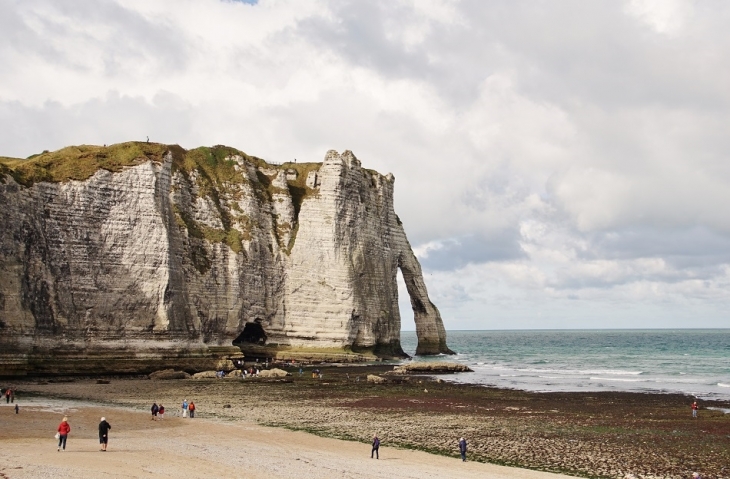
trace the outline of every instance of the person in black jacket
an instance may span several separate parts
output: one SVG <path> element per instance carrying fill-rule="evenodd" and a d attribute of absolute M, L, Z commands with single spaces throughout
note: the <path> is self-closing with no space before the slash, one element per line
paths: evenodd
<path fill-rule="evenodd" d="M 379 451 L 380 439 L 376 436 L 378 435 L 374 435 L 373 437 L 372 444 L 371 457 L 372 459 L 374 454 L 376 459 L 379 459 Z"/>
<path fill-rule="evenodd" d="M 461 437 L 459 441 L 459 448 L 462 460 L 462 461 L 466 462 L 467 446 L 467 442 L 464 437 Z"/>
<path fill-rule="evenodd" d="M 100 451 L 106 451 L 108 442 L 108 435 L 110 428 L 111 430 L 111 425 L 107 422 L 105 417 L 102 417 L 99 426 L 99 439 L 101 447 Z"/>

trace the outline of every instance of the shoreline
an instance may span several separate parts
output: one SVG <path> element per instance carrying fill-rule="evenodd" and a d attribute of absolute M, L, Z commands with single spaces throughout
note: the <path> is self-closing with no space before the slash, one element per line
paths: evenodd
<path fill-rule="evenodd" d="M 432 375 L 401 377 L 390 376 L 387 384 L 370 384 L 365 381 L 366 373 L 381 373 L 393 366 L 381 364 L 372 366 L 352 365 L 332 367 L 320 366 L 324 373 L 323 380 L 295 374 L 282 379 L 198 379 L 158 381 L 108 377 L 109 384 L 97 384 L 96 379 L 58 378 L 47 381 L 31 380 L 17 381 L 20 401 L 26 393 L 69 400 L 86 399 L 117 407 L 126 407 L 146 412 L 153 401 L 165 403 L 169 413 L 177 413 L 177 405 L 184 398 L 195 399 L 200 417 L 228 423 L 241 421 L 313 433 L 319 437 L 368 442 L 373 432 L 379 433 L 384 445 L 394 445 L 405 450 L 419 450 L 445 457 L 456 457 L 455 438 L 465 436 L 470 443 L 470 456 L 473 461 L 589 477 L 622 477 L 626 475 L 686 478 L 697 469 L 707 479 L 730 477 L 727 466 L 730 462 L 730 415 L 706 407 L 730 408 L 730 403 L 721 401 L 701 402 L 700 420 L 691 420 L 689 397 L 676 394 L 633 392 L 566 392 L 538 393 L 441 381 Z"/>

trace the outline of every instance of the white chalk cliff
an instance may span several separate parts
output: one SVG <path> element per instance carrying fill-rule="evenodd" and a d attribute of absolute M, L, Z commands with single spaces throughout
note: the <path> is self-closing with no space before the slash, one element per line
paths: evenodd
<path fill-rule="evenodd" d="M 57 373 L 142 372 L 169 366 L 193 370 L 208 368 L 238 351 L 233 342 L 248 356 L 339 360 L 402 356 L 396 276 L 400 267 L 413 305 L 418 339 L 418 354 L 450 353 L 440 314 L 429 299 L 420 268 L 393 207 L 393 177 L 364 169 L 352 153 L 327 152 L 323 163 L 271 165 L 225 146 L 186 151 L 175 145 L 129 143 L 107 147 L 73 147 L 25 160 L 4 159 L 0 166 L 0 375 Z"/>

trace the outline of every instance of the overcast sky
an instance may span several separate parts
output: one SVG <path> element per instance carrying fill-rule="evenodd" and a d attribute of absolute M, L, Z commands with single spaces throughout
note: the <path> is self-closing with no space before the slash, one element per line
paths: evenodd
<path fill-rule="evenodd" d="M 431 299 L 441 310 L 447 329 L 730 327 L 730 2 L 697 0 L 557 1 L 305 1 L 138 0 L 122 1 L 0 0 L 0 155 L 21 157 L 74 144 L 101 144 L 145 139 L 187 147 L 226 144 L 271 161 L 321 161 L 328 149 L 352 150 L 365 167 L 396 175 L 396 209 L 423 267 Z M 403 288 L 401 294 L 404 329 L 413 329 L 412 314 Z"/>

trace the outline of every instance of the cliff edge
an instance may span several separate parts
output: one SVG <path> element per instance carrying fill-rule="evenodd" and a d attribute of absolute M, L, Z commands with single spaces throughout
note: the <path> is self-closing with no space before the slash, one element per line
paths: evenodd
<path fill-rule="evenodd" d="M 176 145 L 133 142 L 107 146 L 77 146 L 22 159 L 0 158 L 0 375 L 145 372 L 170 366 L 192 371 L 215 367 L 242 352 L 247 356 L 286 359 L 360 360 L 377 357 L 402 357 L 396 276 L 400 267 L 413 306 L 418 338 L 417 354 L 451 353 L 438 309 L 430 302 L 419 265 L 393 207 L 393 177 L 365 169 L 351 152 L 328 152 L 323 162 L 274 165 L 225 146 L 185 150 Z"/>

